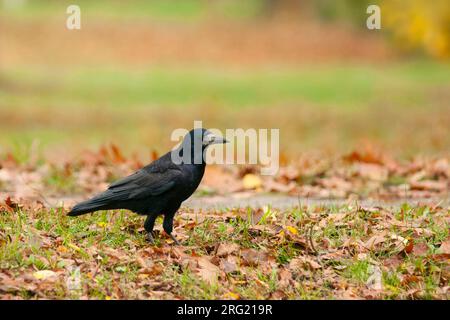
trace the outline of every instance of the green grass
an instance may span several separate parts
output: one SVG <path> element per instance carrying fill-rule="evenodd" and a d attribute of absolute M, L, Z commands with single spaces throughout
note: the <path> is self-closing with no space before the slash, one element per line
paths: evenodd
<path fill-rule="evenodd" d="M 62 146 L 70 144 L 75 152 L 85 148 L 97 148 L 103 144 L 113 142 L 125 148 L 127 152 L 142 151 L 145 145 L 160 151 L 171 147 L 169 136 L 174 128 L 191 127 L 194 120 L 202 119 L 206 126 L 223 129 L 233 127 L 252 128 L 281 128 L 281 151 L 297 155 L 299 151 L 325 149 L 346 153 L 362 140 L 374 141 L 396 155 L 409 156 L 413 154 L 446 151 L 450 143 L 447 124 L 449 115 L 446 109 L 446 89 L 450 84 L 450 66 L 446 64 L 426 62 L 374 66 L 362 65 L 328 65 L 262 68 L 228 69 L 204 66 L 152 67 L 142 69 L 102 67 L 67 67 L 58 69 L 33 67 L 23 68 L 4 68 L 1 75 L 0 88 L 0 117 L 7 119 L 0 128 L 0 153 L 9 151 L 21 158 L 34 143 L 38 142 L 39 151 L 58 153 Z M 390 181 L 394 185 L 400 181 Z"/>
<path fill-rule="evenodd" d="M 407 108 L 422 105 L 430 91 L 437 86 L 447 86 L 450 82 L 450 66 L 433 63 L 405 64 L 374 67 L 366 66 L 339 65 L 308 67 L 247 70 L 237 71 L 203 67 L 193 68 L 183 67 L 175 68 L 155 67 L 141 70 L 109 68 L 101 67 L 96 69 L 79 67 L 75 69 L 61 69 L 56 72 L 32 67 L 24 69 L 4 70 L 3 75 L 13 87 L 23 91 L 20 95 L 7 87 L 0 90 L 3 106 L 23 108 L 32 102 L 35 107 L 65 107 L 90 108 L 94 107 L 131 108 L 190 105 L 205 103 L 214 103 L 228 107 L 267 106 L 300 103 L 339 108 L 351 108 L 372 107 L 383 98 L 389 95 L 389 102 Z"/>
<path fill-rule="evenodd" d="M 302 218 L 291 213 L 294 209 L 287 211 L 271 210 L 274 220 L 258 223 L 268 231 L 255 232 L 251 223 L 236 211 L 204 212 L 210 216 L 192 227 L 193 219 L 187 217 L 183 209 L 176 219 L 175 232 L 184 244 L 176 248 L 159 232 L 155 246 L 147 244 L 142 229 L 143 218 L 125 211 L 102 212 L 77 218 L 67 218 L 62 210 L 34 209 L 24 207 L 13 212 L 0 211 L 0 273 L 6 273 L 17 285 L 2 293 L 26 299 L 38 297 L 53 298 L 78 298 L 83 297 L 99 299 L 180 297 L 190 299 L 211 299 L 237 297 L 248 299 L 268 299 L 278 297 L 289 299 L 333 299 L 345 297 L 344 291 L 351 290 L 356 297 L 375 297 L 383 299 L 400 299 L 411 298 L 408 292 L 415 289 L 415 298 L 428 299 L 445 298 L 440 291 L 445 284 L 444 261 L 435 259 L 432 249 L 424 256 L 416 256 L 412 253 L 398 252 L 392 246 L 369 251 L 357 246 L 343 247 L 343 243 L 350 238 L 356 243 L 365 241 L 378 231 L 366 234 L 368 224 L 374 230 L 380 229 L 387 216 L 382 216 L 374 220 L 372 216 L 346 206 L 332 207 L 323 206 L 301 209 L 307 214 Z M 423 228 L 434 230 L 431 235 L 416 237 L 415 242 L 427 242 L 431 248 L 437 247 L 448 238 L 448 224 L 442 222 L 447 212 L 419 206 L 411 208 L 411 218 Z M 225 244 L 237 244 L 240 249 L 229 255 L 237 258 L 237 271 L 219 276 L 219 282 L 208 283 L 196 268 L 196 257 L 209 257 L 218 268 L 227 257 L 214 256 L 218 243 Z M 383 291 L 370 291 L 366 283 L 375 265 L 381 268 Z M 255 265 L 245 265 L 245 259 L 240 250 L 251 250 L 268 253 L 268 258 Z M 78 268 L 83 286 L 77 291 L 67 290 L 66 281 L 74 273 L 73 264 Z M 33 280 L 33 273 L 39 270 L 53 270 L 59 276 L 49 287 L 46 280 Z M 339 227 L 329 219 L 336 213 L 347 213 Z M 308 242 L 309 226 L 314 226 L 313 239 L 316 252 L 308 245 L 298 245 Z M 385 261 L 394 256 L 401 260 L 398 266 L 388 266 Z M 394 230 L 389 232 L 406 237 L 411 234 L 409 229 Z M 340 229 L 336 241 L 331 241 L 329 228 Z M 282 270 L 290 274 L 288 282 L 280 278 Z M 311 268 L 308 261 L 315 261 L 322 266 Z M 429 215 L 426 223 L 420 219 L 424 213 Z M 303 261 L 307 261 L 293 266 L 294 260 Z M 281 227 L 280 231 L 273 231 L 275 226 Z M 143 269 L 142 261 L 150 265 Z M 363 259 L 358 253 L 365 254 Z M 34 289 L 28 289 L 31 283 Z"/>
<path fill-rule="evenodd" d="M 207 1 L 199 0 L 168 1 L 164 0 L 133 0 L 125 2 L 121 1 L 110 1 L 102 0 L 96 1 L 80 0 L 75 3 L 72 1 L 56 1 L 36 0 L 27 2 L 24 6 L 19 6 L 5 9 L 4 12 L 9 17 L 13 17 L 16 19 L 27 19 L 27 20 L 47 18 L 62 19 L 66 17 L 66 8 L 72 4 L 76 4 L 80 6 L 82 18 L 88 21 L 95 19 L 113 19 L 117 21 L 136 21 L 136 19 L 147 19 L 167 21 L 197 21 L 206 17 L 211 14 L 219 15 L 228 18 L 247 18 L 256 16 L 261 10 L 261 1 L 254 0 L 240 1 L 235 0 L 223 2 L 213 5 L 206 5 Z"/>

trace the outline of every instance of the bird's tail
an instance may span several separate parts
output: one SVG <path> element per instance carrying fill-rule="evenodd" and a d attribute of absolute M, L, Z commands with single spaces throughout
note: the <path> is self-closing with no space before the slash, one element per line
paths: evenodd
<path fill-rule="evenodd" d="M 79 203 L 75 205 L 72 209 L 67 215 L 70 216 L 77 216 L 97 211 L 102 210 L 115 209 L 115 207 L 111 204 L 110 197 L 107 190 L 106 192 L 96 196 L 93 198 Z"/>

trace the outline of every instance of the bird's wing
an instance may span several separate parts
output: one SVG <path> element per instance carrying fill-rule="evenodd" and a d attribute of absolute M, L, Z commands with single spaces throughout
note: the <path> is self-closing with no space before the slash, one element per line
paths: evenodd
<path fill-rule="evenodd" d="M 156 196 L 168 191 L 174 186 L 182 175 L 182 172 L 176 168 L 171 168 L 161 171 L 150 171 L 143 168 L 135 173 L 114 183 L 109 186 L 108 191 L 112 192 L 116 200 L 118 199 L 123 200 L 144 198 L 150 196 Z"/>

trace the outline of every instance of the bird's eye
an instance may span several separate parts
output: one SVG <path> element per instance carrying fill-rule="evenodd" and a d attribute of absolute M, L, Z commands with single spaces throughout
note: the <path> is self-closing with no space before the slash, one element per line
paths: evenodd
<path fill-rule="evenodd" d="M 206 134 L 203 139 L 203 144 L 205 145 L 209 144 L 214 141 L 214 135 L 210 134 Z"/>

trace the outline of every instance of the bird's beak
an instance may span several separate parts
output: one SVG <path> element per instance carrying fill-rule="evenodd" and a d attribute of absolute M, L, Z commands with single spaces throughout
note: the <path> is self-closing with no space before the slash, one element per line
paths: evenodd
<path fill-rule="evenodd" d="M 212 134 L 210 134 L 205 137 L 205 139 L 206 145 L 219 144 L 224 144 L 230 142 L 221 136 L 219 136 Z"/>
<path fill-rule="evenodd" d="M 220 136 L 214 136 L 213 140 L 212 140 L 211 144 L 224 144 L 230 142 L 224 138 Z"/>

